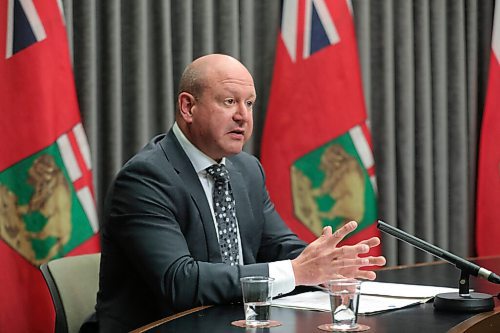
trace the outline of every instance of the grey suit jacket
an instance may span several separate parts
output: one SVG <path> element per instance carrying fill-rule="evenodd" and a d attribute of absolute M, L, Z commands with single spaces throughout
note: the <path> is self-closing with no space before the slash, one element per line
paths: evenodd
<path fill-rule="evenodd" d="M 229 171 L 234 195 L 244 261 L 245 265 L 231 266 L 222 263 L 217 237 L 211 212 L 199 178 L 172 131 L 167 134 L 157 136 L 124 166 L 112 184 L 105 203 L 101 241 L 102 245 L 100 284 L 97 300 L 97 317 L 101 332 L 118 332 L 136 328 L 182 310 L 201 305 L 235 302 L 241 299 L 240 277 L 256 275 L 268 275 L 268 262 L 295 258 L 305 248 L 305 243 L 289 230 L 276 211 L 266 190 L 262 166 L 256 158 L 243 152 L 227 159 L 226 164 Z"/>

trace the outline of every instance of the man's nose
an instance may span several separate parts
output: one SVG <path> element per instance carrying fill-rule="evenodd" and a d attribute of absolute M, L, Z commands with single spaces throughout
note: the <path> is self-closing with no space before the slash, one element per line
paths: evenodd
<path fill-rule="evenodd" d="M 244 102 L 240 103 L 238 103 L 238 106 L 234 116 L 234 119 L 237 121 L 248 121 L 248 117 L 249 117 L 251 113 L 248 105 Z"/>

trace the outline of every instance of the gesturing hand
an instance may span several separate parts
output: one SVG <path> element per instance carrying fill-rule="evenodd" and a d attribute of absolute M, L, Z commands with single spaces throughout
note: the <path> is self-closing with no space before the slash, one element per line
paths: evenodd
<path fill-rule="evenodd" d="M 360 258 L 359 255 L 369 252 L 370 248 L 380 245 L 380 239 L 375 237 L 362 241 L 354 245 L 337 247 L 340 241 L 348 234 L 357 228 L 357 222 L 351 221 L 343 226 L 333 233 L 331 227 L 325 227 L 321 236 L 313 242 L 307 246 L 304 250 L 296 259 L 292 260 L 292 265 L 295 277 L 296 285 L 318 285 L 338 276 L 373 280 L 376 276 L 375 272 L 367 270 L 361 270 L 360 268 L 366 266 L 380 266 L 384 265 L 386 261 L 383 256 L 372 257 L 372 256 Z"/>

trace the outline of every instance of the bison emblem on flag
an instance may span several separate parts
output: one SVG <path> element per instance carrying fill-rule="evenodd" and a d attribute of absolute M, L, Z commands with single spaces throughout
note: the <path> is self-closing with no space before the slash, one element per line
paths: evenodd
<path fill-rule="evenodd" d="M 294 211 L 296 217 L 316 235 L 321 235 L 324 226 L 330 225 L 336 228 L 353 219 L 361 223 L 373 221 L 376 217 L 375 196 L 375 183 L 374 174 L 368 174 L 374 165 L 370 150 L 357 150 L 355 142 L 360 146 L 364 145 L 363 137 L 353 135 L 356 129 L 322 146 L 298 159 L 292 166 L 290 171 Z"/>
<path fill-rule="evenodd" d="M 83 173 L 75 156 L 78 152 L 82 156 L 81 150 L 87 150 L 86 140 L 81 148 L 76 143 L 73 149 L 68 137 L 82 131 L 80 123 L 72 131 L 61 136 L 54 144 L 8 168 L 0 173 L 0 237 L 23 257 L 31 263 L 36 266 L 53 258 L 63 256 L 87 238 L 98 230 L 97 216 L 95 208 L 95 204 L 88 186 L 79 186 Z M 73 227 L 73 220 L 82 221 L 87 223 Z"/>

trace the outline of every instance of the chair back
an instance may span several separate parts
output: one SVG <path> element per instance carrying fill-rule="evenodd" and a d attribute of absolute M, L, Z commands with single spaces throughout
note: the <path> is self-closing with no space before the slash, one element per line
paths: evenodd
<path fill-rule="evenodd" d="M 49 289 L 54 305 L 56 314 L 55 333 L 68 333 L 78 332 L 84 321 L 95 311 L 96 296 L 98 289 L 100 258 L 100 253 L 82 255 L 65 257 L 52 260 L 40 266 L 41 270 Z"/>

